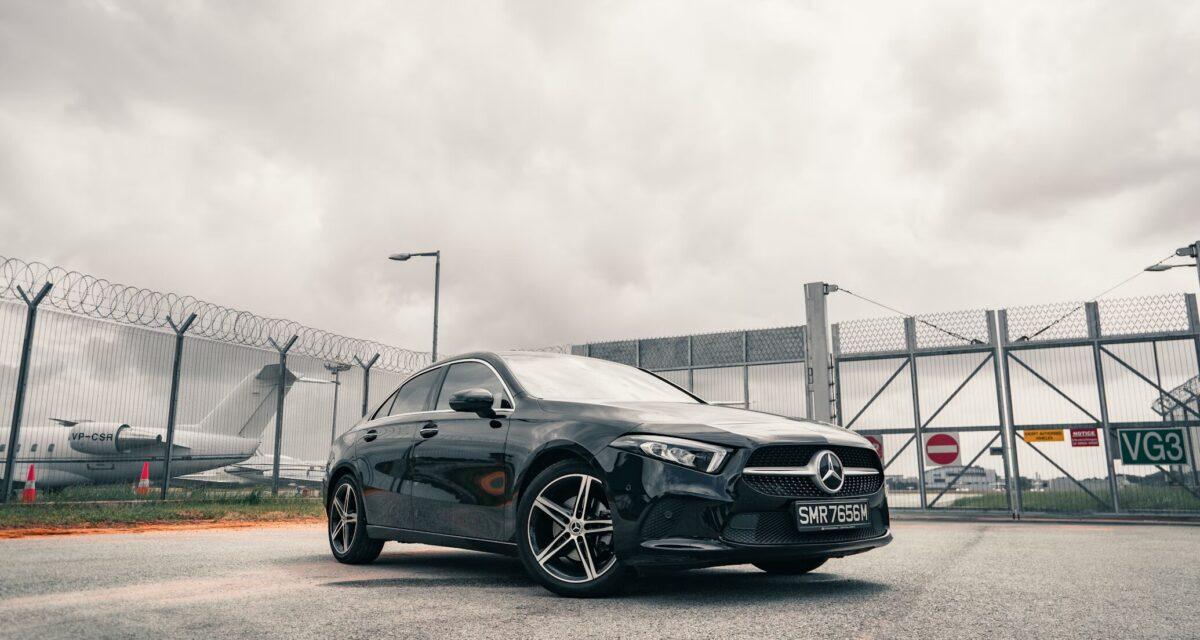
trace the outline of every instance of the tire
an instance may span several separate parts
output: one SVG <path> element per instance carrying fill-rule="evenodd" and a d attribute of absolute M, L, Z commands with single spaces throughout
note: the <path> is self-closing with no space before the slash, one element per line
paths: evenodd
<path fill-rule="evenodd" d="M 613 530 L 607 492 L 602 481 L 591 467 L 581 461 L 566 460 L 552 465 L 537 475 L 522 496 L 518 507 L 517 536 L 519 557 L 528 574 L 550 591 L 565 597 L 601 597 L 615 594 L 628 583 L 633 573 L 614 555 L 612 542 Z M 581 494 L 583 506 L 579 508 Z"/>
<path fill-rule="evenodd" d="M 335 484 L 327 506 L 327 536 L 334 558 L 339 562 L 346 564 L 365 564 L 374 561 L 380 554 L 385 541 L 368 538 L 366 531 L 366 522 L 361 491 L 353 475 L 347 474 L 339 479 Z"/>
<path fill-rule="evenodd" d="M 753 563 L 753 565 L 766 573 L 780 575 L 803 575 L 815 570 L 824 564 L 829 558 L 798 558 L 794 559 L 776 561 L 760 562 Z"/>

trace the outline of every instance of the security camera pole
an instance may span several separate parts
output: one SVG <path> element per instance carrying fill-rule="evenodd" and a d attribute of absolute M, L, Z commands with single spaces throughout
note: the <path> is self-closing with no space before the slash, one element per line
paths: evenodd
<path fill-rule="evenodd" d="M 331 432 L 331 444 L 336 438 L 338 396 L 340 385 L 339 374 L 350 369 L 351 365 L 343 363 L 326 363 L 323 367 L 332 374 L 334 387 L 333 396 L 332 421 Z"/>
<path fill-rule="evenodd" d="M 438 315 L 440 280 L 440 250 L 435 251 L 414 253 L 400 253 L 389 256 L 389 259 L 397 261 L 406 261 L 413 257 L 435 257 L 435 262 L 434 315 L 433 316 L 433 335 L 431 361 L 436 362 L 437 358 L 438 330 Z"/>

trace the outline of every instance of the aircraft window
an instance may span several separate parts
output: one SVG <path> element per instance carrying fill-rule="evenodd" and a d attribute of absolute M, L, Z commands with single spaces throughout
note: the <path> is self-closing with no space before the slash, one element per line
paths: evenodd
<path fill-rule="evenodd" d="M 48 445 L 47 450 L 48 453 L 53 452 L 55 448 L 55 445 L 56 444 L 52 443 Z"/>
<path fill-rule="evenodd" d="M 0 453 L 6 452 L 5 451 L 8 445 L 4 444 L 0 444 Z"/>
<path fill-rule="evenodd" d="M 390 409 L 386 415 L 394 415 L 424 411 L 428 397 L 435 381 L 440 373 L 440 370 L 434 370 L 422 374 L 410 380 L 401 387 L 397 393 Z"/>
<path fill-rule="evenodd" d="M 450 409 L 449 398 L 455 393 L 469 389 L 483 388 L 493 393 L 494 403 L 494 408 L 513 408 L 503 385 L 490 368 L 480 362 L 461 362 L 450 366 L 440 392 L 436 409 Z"/>
<path fill-rule="evenodd" d="M 31 453 L 37 451 L 38 445 L 35 443 L 31 445 L 30 450 Z"/>

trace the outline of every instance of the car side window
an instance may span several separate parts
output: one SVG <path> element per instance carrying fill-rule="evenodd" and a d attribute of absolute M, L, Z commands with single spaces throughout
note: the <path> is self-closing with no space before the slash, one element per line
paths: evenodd
<path fill-rule="evenodd" d="M 370 420 L 375 420 L 389 415 L 389 410 L 395 400 L 396 395 L 400 392 L 400 388 L 398 388 L 382 402 L 371 416 Z"/>
<path fill-rule="evenodd" d="M 434 370 L 422 374 L 406 382 L 397 392 L 389 410 L 384 415 L 381 411 L 381 417 L 400 414 L 424 411 L 428 397 L 440 371 Z"/>
<path fill-rule="evenodd" d="M 451 408 L 449 402 L 451 396 L 455 393 L 470 389 L 481 388 L 490 391 L 494 397 L 493 408 L 503 409 L 512 408 L 513 404 L 500 380 L 490 368 L 480 362 L 461 362 L 450 366 L 440 391 L 436 409 L 441 410 L 447 410 Z"/>

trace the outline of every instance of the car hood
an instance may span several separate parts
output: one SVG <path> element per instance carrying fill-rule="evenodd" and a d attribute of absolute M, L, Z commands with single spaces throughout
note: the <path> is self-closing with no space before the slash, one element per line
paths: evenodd
<path fill-rule="evenodd" d="M 688 438 L 719 444 L 742 447 L 779 443 L 819 443 L 871 447 L 865 438 L 839 427 L 818 422 L 790 418 L 748 410 L 705 404 L 641 402 L 592 404 L 555 402 L 545 408 L 559 412 L 574 413 L 585 419 L 620 423 L 626 426 L 626 432 L 648 433 Z"/>

